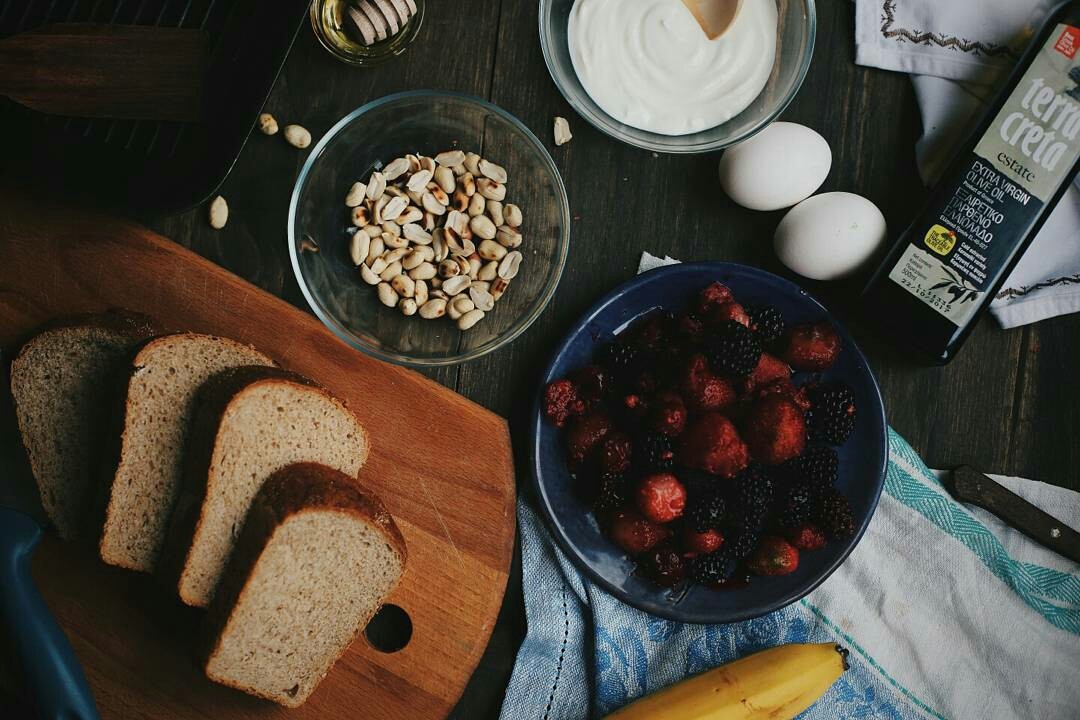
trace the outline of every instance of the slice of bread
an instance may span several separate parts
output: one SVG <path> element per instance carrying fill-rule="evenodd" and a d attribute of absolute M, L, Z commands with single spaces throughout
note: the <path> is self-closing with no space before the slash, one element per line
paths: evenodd
<path fill-rule="evenodd" d="M 296 462 L 318 462 L 356 478 L 368 455 L 368 437 L 356 417 L 336 397 L 302 376 L 278 369 L 252 367 L 229 370 L 214 376 L 203 389 L 192 430 L 190 457 L 170 531 L 162 573 L 175 582 L 180 597 L 184 603 L 201 608 L 209 605 L 252 501 L 262 485 L 274 472 Z"/>
<path fill-rule="evenodd" d="M 218 593 L 207 616 L 205 672 L 210 679 L 292 708 L 303 704 L 397 584 L 405 568 L 406 552 L 403 536 L 377 497 L 348 475 L 318 464 L 302 463 L 281 468 L 264 485 L 255 497 Z"/>
<path fill-rule="evenodd" d="M 146 343 L 134 358 L 127 385 L 118 459 L 112 479 L 100 542 L 100 556 L 107 563 L 148 573 L 154 569 L 163 543 L 184 463 L 184 452 L 197 390 L 210 377 L 226 368 L 250 365 L 274 365 L 271 359 L 249 346 L 229 339 L 192 333 L 182 333 L 158 337 Z"/>
<path fill-rule="evenodd" d="M 41 497 L 43 507 L 63 539 L 92 536 L 101 528 L 93 528 L 94 513 L 88 509 L 99 494 L 101 452 L 113 423 L 110 416 L 116 409 L 115 395 L 122 390 L 123 374 L 137 345 L 153 333 L 149 318 L 119 311 L 91 315 L 83 315 L 62 320 L 43 329 L 26 342 L 11 366 L 10 381 L 19 429 Z"/>

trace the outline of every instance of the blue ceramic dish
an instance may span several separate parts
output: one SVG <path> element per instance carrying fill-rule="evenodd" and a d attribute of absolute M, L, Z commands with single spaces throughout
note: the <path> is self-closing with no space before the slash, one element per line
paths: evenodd
<path fill-rule="evenodd" d="M 879 500 L 888 457 L 887 426 L 879 388 L 864 356 L 848 333 L 822 305 L 795 284 L 760 269 L 725 263 L 698 263 L 664 267 L 638 276 L 600 300 L 570 332 L 550 362 L 537 393 L 532 422 L 533 442 L 533 476 L 539 502 L 556 540 L 567 555 L 589 577 L 620 601 L 655 615 L 678 621 L 701 623 L 729 623 L 764 615 L 802 598 L 820 584 L 845 560 L 865 531 Z M 854 537 L 845 543 L 833 542 L 820 551 L 802 554 L 797 572 L 782 577 L 756 578 L 747 586 L 725 591 L 694 585 L 686 592 L 666 590 L 635 574 L 635 562 L 601 533 L 593 514 L 573 490 L 560 431 L 545 420 L 542 414 L 543 387 L 589 363 L 597 347 L 606 343 L 643 314 L 660 307 L 677 311 L 691 303 L 700 289 L 714 280 L 726 284 L 741 303 L 770 303 L 780 309 L 789 325 L 828 320 L 837 328 L 844 346 L 837 363 L 823 377 L 846 382 L 854 391 L 859 413 L 855 432 L 840 450 L 840 478 L 838 486 L 852 503 L 858 527 Z M 806 379 L 797 375 L 796 383 Z"/>

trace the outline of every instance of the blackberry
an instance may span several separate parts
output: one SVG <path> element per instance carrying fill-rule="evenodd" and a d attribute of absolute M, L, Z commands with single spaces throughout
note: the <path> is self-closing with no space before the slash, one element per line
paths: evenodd
<path fill-rule="evenodd" d="M 759 361 L 762 351 L 761 345 L 755 334 L 739 322 L 733 320 L 724 322 L 706 342 L 705 354 L 714 372 L 725 376 L 744 377 L 753 372 Z"/>
<path fill-rule="evenodd" d="M 591 407 L 600 407 L 604 401 L 612 392 L 613 379 L 605 369 L 597 365 L 587 365 L 575 372 L 572 378 L 578 390 L 580 397 Z"/>
<path fill-rule="evenodd" d="M 740 560 L 746 558 L 756 549 L 760 539 L 760 526 L 744 523 L 732 523 L 725 534 L 726 543 L 724 549 L 734 558 Z"/>
<path fill-rule="evenodd" d="M 624 381 L 633 379 L 639 370 L 641 353 L 638 347 L 617 340 L 601 350 L 598 358 L 601 366 L 607 369 L 614 375 Z"/>
<path fill-rule="evenodd" d="M 854 430 L 856 414 L 855 400 L 852 391 L 846 385 L 836 383 L 819 386 L 811 389 L 808 394 L 812 406 L 807 413 L 807 423 L 811 439 L 820 440 L 835 445 L 842 445 Z"/>
<path fill-rule="evenodd" d="M 856 530 L 854 515 L 849 502 L 840 492 L 834 489 L 829 489 L 817 501 L 814 514 L 816 522 L 830 539 L 837 540 L 843 540 L 852 537 Z"/>
<path fill-rule="evenodd" d="M 604 473 L 597 479 L 596 496 L 594 502 L 594 509 L 601 512 L 615 510 L 625 505 L 629 498 L 628 484 L 622 473 Z"/>
<path fill-rule="evenodd" d="M 807 449 L 801 456 L 789 461 L 785 465 L 785 469 L 793 483 L 805 482 L 819 489 L 824 489 L 834 486 L 838 478 L 839 459 L 835 450 L 831 447 L 815 446 Z"/>
<path fill-rule="evenodd" d="M 695 559 L 691 567 L 691 577 L 697 582 L 705 584 L 718 584 L 730 579 L 734 574 L 737 567 L 738 559 L 733 557 L 727 552 L 722 550 L 708 554 L 700 556 Z"/>
<path fill-rule="evenodd" d="M 683 580 L 686 570 L 686 562 L 680 550 L 672 542 L 663 542 L 653 548 L 642 558 L 639 566 L 645 576 L 662 587 L 675 587 Z"/>
<path fill-rule="evenodd" d="M 707 495 L 718 491 L 717 481 L 716 476 L 701 471 L 684 468 L 680 468 L 677 474 L 685 487 L 692 502 L 696 498 L 703 498 Z"/>
<path fill-rule="evenodd" d="M 635 392 L 629 392 L 624 394 L 615 395 L 608 406 L 611 415 L 615 422 L 628 433 L 633 434 L 637 432 L 645 421 L 649 410 L 649 403 L 643 396 Z"/>
<path fill-rule="evenodd" d="M 661 309 L 653 312 L 636 322 L 630 329 L 628 334 L 631 342 L 640 347 L 655 350 L 665 346 L 672 334 L 675 326 L 675 316 L 671 311 Z"/>
<path fill-rule="evenodd" d="M 688 521 L 696 532 L 702 533 L 719 528 L 726 511 L 726 502 L 722 493 L 715 489 L 701 493 L 696 496 L 691 495 L 690 506 L 686 515 Z"/>
<path fill-rule="evenodd" d="M 805 483 L 796 483 L 791 486 L 779 509 L 778 523 L 783 529 L 794 529 L 800 527 L 811 520 L 814 514 L 814 501 L 816 495 L 811 487 Z"/>
<path fill-rule="evenodd" d="M 768 344 L 776 341 L 784 334 L 785 324 L 782 313 L 775 307 L 767 305 L 752 305 L 745 308 L 750 320 L 750 329 L 756 333 L 761 344 Z"/>
<path fill-rule="evenodd" d="M 648 432 L 642 438 L 637 448 L 637 452 L 644 469 L 654 472 L 666 472 L 672 469 L 675 457 L 673 444 L 671 438 L 664 434 L 656 432 Z"/>
<path fill-rule="evenodd" d="M 760 524 L 769 510 L 773 502 L 774 488 L 772 479 L 767 471 L 761 466 L 754 464 L 742 472 L 737 479 L 738 485 L 737 494 L 739 509 L 748 523 L 753 525 Z"/>

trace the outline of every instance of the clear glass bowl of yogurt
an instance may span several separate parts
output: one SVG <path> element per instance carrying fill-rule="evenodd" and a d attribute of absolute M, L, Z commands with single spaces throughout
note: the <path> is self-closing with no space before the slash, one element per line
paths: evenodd
<path fill-rule="evenodd" d="M 539 0 L 540 39 L 547 67 L 559 90 L 575 110 L 592 125 L 624 143 L 658 152 L 691 154 L 719 150 L 745 140 L 777 118 L 798 92 L 810 65 L 816 36 L 815 0 L 744 0 L 739 16 L 725 35 L 710 42 L 680 0 Z"/>

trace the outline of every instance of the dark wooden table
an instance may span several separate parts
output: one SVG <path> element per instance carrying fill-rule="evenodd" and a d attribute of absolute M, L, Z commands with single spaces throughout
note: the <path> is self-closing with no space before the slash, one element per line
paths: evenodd
<path fill-rule="evenodd" d="M 281 122 L 303 123 L 317 138 L 343 115 L 371 99 L 400 90 L 426 88 L 457 90 L 487 98 L 522 119 L 548 146 L 565 179 L 574 218 L 570 258 L 556 297 L 538 322 L 510 347 L 469 364 L 432 373 L 437 380 L 510 419 L 519 447 L 519 480 L 529 472 L 524 461 L 525 417 L 542 362 L 572 321 L 603 294 L 633 275 L 643 249 L 688 260 L 732 260 L 788 275 L 771 252 L 771 235 L 782 214 L 750 212 L 734 205 L 720 190 L 716 176 L 717 156 L 661 157 L 617 143 L 580 120 L 559 94 L 545 68 L 538 41 L 536 2 L 525 0 L 433 0 L 418 42 L 403 56 L 374 69 L 354 69 L 338 63 L 318 45 L 309 27 L 303 28 L 266 107 Z M 989 317 L 983 321 L 958 359 L 945 369 L 923 369 L 904 364 L 891 349 L 854 324 L 884 389 L 890 422 L 935 467 L 966 463 L 985 471 L 1018 474 L 1080 489 L 1080 477 L 1073 470 L 1080 461 L 1078 394 L 1070 378 L 1080 352 L 1080 316 L 1053 319 L 1028 328 L 1003 333 Z M 906 76 L 854 66 L 852 3 L 846 2 L 820 2 L 817 52 L 804 88 L 783 118 L 813 126 L 831 142 L 834 168 L 822 190 L 845 190 L 865 195 L 881 207 L 895 233 L 912 217 L 925 194 L 914 165 L 913 147 L 920 130 L 913 94 Z M 285 230 L 289 193 L 306 154 L 254 133 L 221 191 L 231 206 L 230 222 L 222 232 L 208 227 L 205 208 L 149 222 L 153 228 L 301 307 L 306 307 L 289 267 Z M 524 629 L 520 568 L 516 561 L 503 609 L 487 652 L 453 717 L 496 718 Z M 846 284 L 805 285 L 842 316 L 850 315 L 861 278 Z M 555 149 L 551 123 L 557 114 L 568 118 L 575 136 L 570 144 Z"/>

